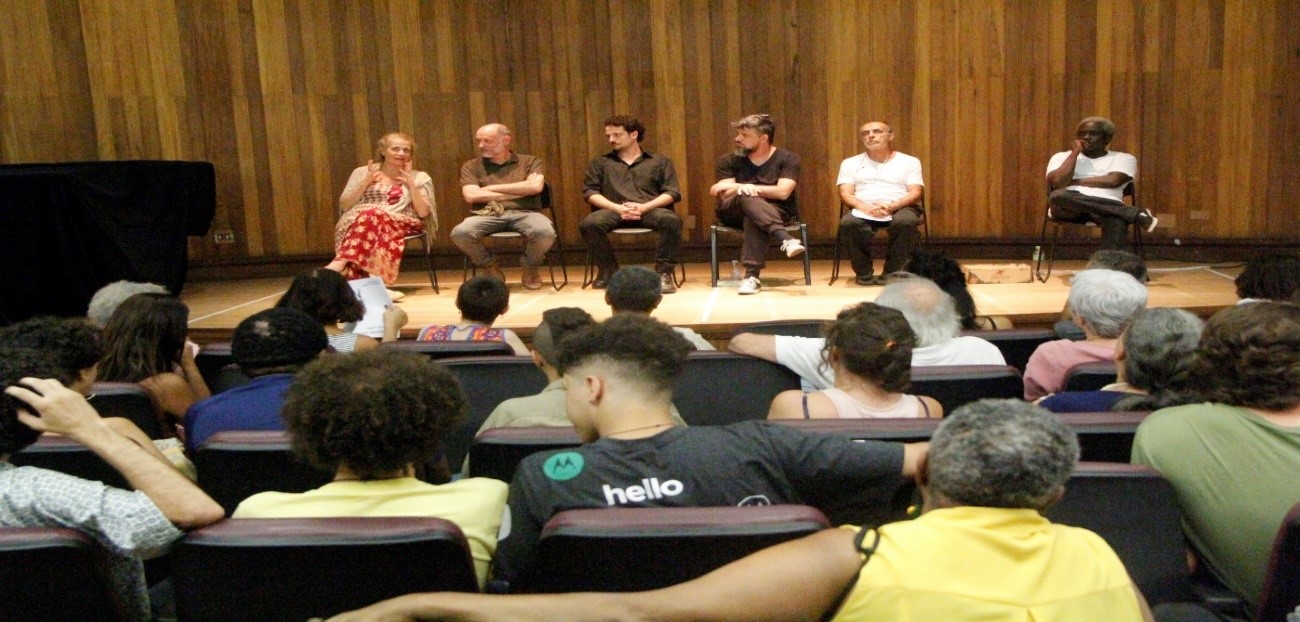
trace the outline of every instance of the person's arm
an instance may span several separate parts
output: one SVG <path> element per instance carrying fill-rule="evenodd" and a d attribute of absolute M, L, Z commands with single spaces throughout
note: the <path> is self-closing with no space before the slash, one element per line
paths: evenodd
<path fill-rule="evenodd" d="M 185 377 L 178 373 L 172 372 L 166 372 L 141 380 L 138 384 L 148 392 L 160 409 L 177 420 L 182 419 L 189 408 L 202 399 L 196 395 L 191 385 Z"/>
<path fill-rule="evenodd" d="M 415 594 L 384 601 L 370 607 L 330 618 L 330 622 L 439 620 L 516 622 L 550 620 L 605 622 L 625 621 L 694 622 L 757 620 L 772 622 L 819 620 L 835 603 L 862 566 L 852 531 L 844 529 L 827 529 L 812 535 L 764 549 L 689 582 L 654 591 L 618 594 L 594 593 L 501 596 L 452 593 Z"/>
<path fill-rule="evenodd" d="M 736 182 L 734 176 L 718 180 L 710 189 L 710 195 L 723 199 L 728 198 L 736 194 L 737 190 L 742 184 Z"/>
<path fill-rule="evenodd" d="M 344 212 L 356 204 L 366 189 L 377 181 L 379 177 L 380 165 L 370 160 L 366 166 L 355 169 L 351 175 L 339 199 L 339 213 Z"/>
<path fill-rule="evenodd" d="M 380 343 L 379 341 L 371 337 L 364 335 L 357 335 L 353 348 L 353 352 L 361 352 L 379 347 Z"/>
<path fill-rule="evenodd" d="M 746 196 L 755 196 L 766 199 L 782 201 L 787 199 L 794 191 L 797 185 L 796 180 L 782 177 L 778 179 L 776 185 L 767 185 L 743 184 L 737 189 L 737 193 Z"/>
<path fill-rule="evenodd" d="M 804 393 L 800 390 L 786 390 L 775 396 L 770 406 L 767 419 L 771 420 L 778 419 L 803 419 L 803 399 Z"/>
<path fill-rule="evenodd" d="M 398 340 L 400 336 L 400 330 L 408 323 L 409 319 L 405 311 L 399 306 L 390 304 L 386 308 L 383 315 L 384 329 L 382 337 L 382 342 L 393 342 Z"/>
<path fill-rule="evenodd" d="M 220 520 L 224 515 L 223 508 L 169 464 L 163 463 L 132 441 L 112 431 L 81 395 L 50 379 L 23 378 L 20 383 L 6 388 L 5 393 L 31 406 L 40 416 L 21 409 L 17 416 L 22 423 L 37 431 L 63 434 L 86 446 L 121 474 L 138 491 L 146 495 L 173 524 L 183 529 L 194 529 Z"/>
<path fill-rule="evenodd" d="M 735 353 L 758 358 L 775 363 L 777 362 L 776 346 L 775 345 L 776 339 L 775 335 L 768 335 L 753 333 L 742 333 L 732 338 L 728 344 L 728 350 Z"/>
<path fill-rule="evenodd" d="M 211 392 L 196 364 L 196 347 L 188 347 L 182 348 L 180 364 L 183 378 L 197 401 L 211 397 Z M 180 415 L 185 414 L 182 410 Z"/>
<path fill-rule="evenodd" d="M 943 417 L 944 413 L 944 408 L 938 401 L 931 397 L 925 396 L 917 396 L 925 404 L 925 408 L 923 412 L 918 414 L 928 418 L 934 418 L 938 419 Z"/>
<path fill-rule="evenodd" d="M 848 205 L 852 209 L 856 209 L 863 212 L 868 212 L 869 208 L 868 204 L 857 197 L 855 193 L 855 183 L 844 183 L 838 185 L 841 201 Z"/>
<path fill-rule="evenodd" d="M 1076 139 L 1071 144 L 1071 148 L 1061 164 L 1047 173 L 1047 180 L 1052 191 L 1064 188 L 1072 184 L 1074 180 L 1074 172 L 1078 157 L 1082 151 L 1083 147 L 1083 141 Z"/>
<path fill-rule="evenodd" d="M 430 194 L 431 186 L 431 180 L 420 178 L 421 172 L 412 170 L 412 164 L 408 160 L 403 171 L 394 181 L 403 185 L 406 192 L 410 193 L 412 206 L 419 218 L 424 219 L 430 217 L 434 212 L 433 199 Z M 418 179 L 427 183 L 417 183 Z"/>
<path fill-rule="evenodd" d="M 923 196 L 924 192 L 924 186 L 915 184 L 910 184 L 906 186 L 906 193 L 903 197 L 885 204 L 886 210 L 890 215 L 905 207 L 917 204 Z"/>
<path fill-rule="evenodd" d="M 171 467 L 175 465 L 164 455 L 147 435 L 131 420 L 121 417 L 104 417 L 103 420 L 109 429 L 133 442 L 147 453 Z"/>
<path fill-rule="evenodd" d="M 540 194 L 544 186 L 544 176 L 540 173 L 530 173 L 524 181 L 498 184 L 493 184 L 481 187 L 485 191 L 515 197 L 525 197 Z"/>
<path fill-rule="evenodd" d="M 1131 181 L 1132 177 L 1125 173 L 1118 171 L 1113 171 L 1102 175 L 1084 178 L 1077 178 L 1072 181 L 1070 185 L 1076 185 L 1088 187 L 1105 188 L 1116 188 L 1121 187 Z"/>
<path fill-rule="evenodd" d="M 470 204 L 481 204 L 488 203 L 492 201 L 504 201 L 517 200 L 524 197 L 522 195 L 508 194 L 486 190 L 485 187 L 479 186 L 475 184 L 467 184 L 462 186 L 462 195 L 465 201 Z"/>

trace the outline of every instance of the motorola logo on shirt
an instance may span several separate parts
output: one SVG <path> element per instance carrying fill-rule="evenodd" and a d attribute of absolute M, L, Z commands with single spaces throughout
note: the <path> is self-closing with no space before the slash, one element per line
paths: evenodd
<path fill-rule="evenodd" d="M 634 485 L 623 488 L 614 488 L 607 484 L 603 485 L 602 490 L 608 505 L 611 506 L 655 500 L 679 495 L 683 492 L 684 486 L 679 480 L 672 479 L 661 482 L 656 478 L 640 479 L 640 485 Z"/>

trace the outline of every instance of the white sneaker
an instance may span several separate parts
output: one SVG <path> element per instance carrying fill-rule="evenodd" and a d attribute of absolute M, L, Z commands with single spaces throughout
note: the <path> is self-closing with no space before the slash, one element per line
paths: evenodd
<path fill-rule="evenodd" d="M 781 250 L 785 253 L 787 257 L 792 258 L 797 256 L 805 252 L 805 248 L 798 239 L 791 238 L 781 243 Z"/>
<path fill-rule="evenodd" d="M 392 302 L 396 302 L 400 300 L 405 297 L 404 293 L 396 290 L 388 289 L 387 288 L 387 292 Z"/>
<path fill-rule="evenodd" d="M 757 277 L 751 276 L 743 279 L 740 283 L 738 290 L 738 294 L 743 295 L 757 294 L 762 286 L 760 279 Z"/>

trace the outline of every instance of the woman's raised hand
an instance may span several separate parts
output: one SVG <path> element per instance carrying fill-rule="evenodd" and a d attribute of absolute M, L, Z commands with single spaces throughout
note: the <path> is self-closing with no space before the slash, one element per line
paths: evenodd
<path fill-rule="evenodd" d="M 382 176 L 381 172 L 382 164 L 375 163 L 373 159 L 368 161 L 367 166 L 369 173 L 366 184 L 367 187 L 376 183 L 380 180 Z"/>

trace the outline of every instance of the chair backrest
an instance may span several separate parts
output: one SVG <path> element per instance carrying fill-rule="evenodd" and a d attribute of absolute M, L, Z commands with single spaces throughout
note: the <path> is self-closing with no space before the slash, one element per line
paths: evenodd
<path fill-rule="evenodd" d="M 1280 527 L 1274 544 L 1262 593 L 1255 620 L 1259 622 L 1285 622 L 1287 614 L 1293 612 L 1300 604 L 1300 567 L 1300 503 L 1297 503 L 1287 514 Z"/>
<path fill-rule="evenodd" d="M 229 365 L 233 364 L 230 342 L 214 342 L 203 346 L 195 358 L 195 363 L 206 383 L 210 387 L 216 386 L 222 369 Z"/>
<path fill-rule="evenodd" d="M 853 440 L 874 440 L 900 442 L 920 442 L 929 440 L 940 423 L 938 419 L 891 419 L 776 419 L 773 423 L 794 427 L 810 433 L 824 433 L 845 436 Z"/>
<path fill-rule="evenodd" d="M 1089 391 L 1098 390 L 1107 385 L 1116 382 L 1117 378 L 1116 364 L 1112 361 L 1102 361 L 1078 364 L 1072 367 L 1067 371 L 1065 376 L 1064 391 Z"/>
<path fill-rule="evenodd" d="M 200 487 L 222 506 L 228 517 L 241 502 L 253 494 L 267 491 L 302 492 L 319 487 L 332 480 L 334 474 L 316 469 L 300 461 L 292 454 L 287 433 L 283 431 L 223 431 L 213 435 L 195 452 L 194 461 Z"/>
<path fill-rule="evenodd" d="M 381 343 L 382 347 L 423 354 L 434 360 L 440 360 L 449 358 L 473 356 L 513 356 L 514 352 L 510 345 L 503 341 L 430 341 L 398 340 L 400 341 Z"/>
<path fill-rule="evenodd" d="M 1176 496 L 1171 485 L 1154 470 L 1142 466 L 1125 464 L 1080 462 L 1068 484 L 1063 499 L 1044 514 L 1053 522 L 1089 529 L 1105 539 L 1114 550 L 1149 603 L 1181 602 L 1191 600 L 1190 578 L 1185 557 L 1186 548 Z"/>
<path fill-rule="evenodd" d="M 538 452 L 579 446 L 582 442 L 572 427 L 533 426 L 529 427 L 510 427 L 489 429 L 475 437 L 469 451 L 469 476 L 494 478 L 508 483 L 512 480 L 520 462 L 527 456 Z"/>
<path fill-rule="evenodd" d="M 99 545 L 79 531 L 61 528 L 26 528 L 4 527 L 0 529 L 0 605 L 0 620 L 21 620 L 25 622 L 60 622 L 72 620 L 91 622 L 117 622 L 131 619 L 124 603 L 117 594 Z"/>
<path fill-rule="evenodd" d="M 795 373 L 783 366 L 753 357 L 718 351 L 694 351 L 689 353 L 685 369 L 674 387 L 673 402 L 688 425 L 719 425 L 766 418 L 773 398 L 781 391 L 800 388 L 800 379 Z"/>
<path fill-rule="evenodd" d="M 778 335 L 819 338 L 824 336 L 824 327 L 831 321 L 827 320 L 815 320 L 811 319 L 803 320 L 796 319 L 794 320 L 778 320 L 757 322 L 744 325 L 739 327 L 733 332 L 733 336 L 743 333 L 751 333 L 767 335 Z"/>
<path fill-rule="evenodd" d="M 449 432 L 443 443 L 443 447 L 448 463 L 454 470 L 462 464 L 476 433 L 491 412 L 503 401 L 510 398 L 532 395 L 541 391 L 547 384 L 546 375 L 526 356 L 480 356 L 456 358 L 441 361 L 459 380 L 466 395 L 468 407 L 465 419 L 458 428 Z"/>
<path fill-rule="evenodd" d="M 581 591 L 621 592 L 654 589 L 688 581 L 763 548 L 814 533 L 830 526 L 826 518 L 816 509 L 802 504 L 746 507 L 675 508 L 622 508 L 571 510 L 554 515 L 544 527 L 539 546 L 538 563 L 534 572 L 512 587 L 512 591 L 560 592 Z"/>
<path fill-rule="evenodd" d="M 1095 462 L 1107 462 L 1124 463 L 1130 461 L 1133 439 L 1137 428 L 1150 412 L 1123 411 L 1119 412 L 1057 413 L 1058 417 L 1076 432 L 1081 448 L 1081 460 Z"/>
<path fill-rule="evenodd" d="M 385 518 L 231 519 L 189 533 L 173 550 L 173 579 L 178 618 L 191 622 L 245 620 L 300 622 L 313 617 L 326 617 L 408 593 L 440 591 L 477 591 L 477 584 L 468 545 L 461 529 L 447 520 L 425 517 Z"/>
<path fill-rule="evenodd" d="M 152 439 L 164 438 L 161 413 L 149 393 L 136 383 L 106 382 L 95 382 L 91 390 L 93 397 L 90 403 L 102 417 L 122 417 L 131 421 Z"/>
<path fill-rule="evenodd" d="M 10 462 L 17 466 L 32 466 L 60 472 L 88 480 L 99 481 L 108 486 L 129 490 L 133 489 L 121 474 L 88 448 L 66 436 L 44 434 L 32 445 L 10 456 Z"/>
<path fill-rule="evenodd" d="M 963 335 L 975 336 L 990 342 L 997 346 L 1002 353 L 1007 364 L 1023 372 L 1029 358 L 1037 347 L 1041 344 L 1058 339 L 1052 329 L 1002 329 L 1004 330 L 984 331 L 977 330 L 963 331 Z"/>
<path fill-rule="evenodd" d="M 911 371 L 912 386 L 908 393 L 932 397 L 942 404 L 945 413 L 950 413 L 960 406 L 983 398 L 1020 398 L 1023 394 L 1023 381 L 1018 370 L 1010 365 L 961 365 L 957 366 L 935 366 L 913 367 Z"/>

